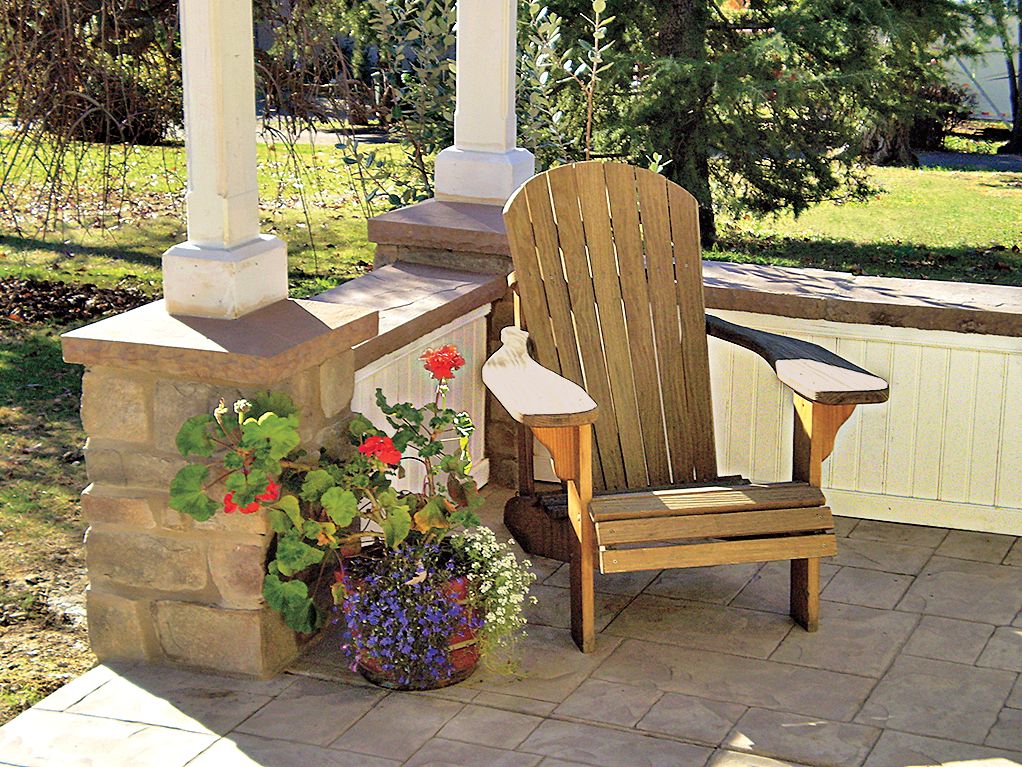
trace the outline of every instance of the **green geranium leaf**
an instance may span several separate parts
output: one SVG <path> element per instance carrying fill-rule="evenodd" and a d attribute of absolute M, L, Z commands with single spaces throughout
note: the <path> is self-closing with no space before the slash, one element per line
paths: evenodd
<path fill-rule="evenodd" d="M 219 506 L 205 494 L 204 486 L 209 474 L 209 467 L 198 464 L 189 464 L 178 471 L 170 485 L 170 493 L 169 504 L 171 508 L 188 515 L 201 522 L 210 519 Z"/>
<path fill-rule="evenodd" d="M 295 528 L 301 528 L 303 520 L 298 499 L 292 495 L 284 495 L 275 503 L 275 509 L 283 512 Z"/>
<path fill-rule="evenodd" d="M 292 629 L 301 633 L 310 633 L 316 630 L 322 622 L 322 618 L 309 595 L 307 585 L 300 580 L 282 581 L 274 574 L 267 574 L 264 579 L 263 595 L 270 607 L 280 612 L 286 624 Z"/>
<path fill-rule="evenodd" d="M 272 507 L 268 512 L 268 519 L 272 530 L 278 533 L 285 533 L 293 529 L 293 524 L 286 514 L 280 510 Z"/>
<path fill-rule="evenodd" d="M 248 414 L 252 418 L 257 420 L 267 413 L 274 413 L 282 417 L 297 415 L 299 411 L 290 396 L 282 392 L 263 391 L 248 399 L 252 407 Z"/>
<path fill-rule="evenodd" d="M 225 468 L 233 470 L 240 469 L 244 466 L 244 457 L 236 451 L 232 450 L 225 454 L 223 461 Z"/>
<path fill-rule="evenodd" d="M 349 423 L 348 428 L 349 434 L 359 442 L 367 435 L 375 434 L 377 431 L 371 422 L 362 414 L 356 413 Z"/>
<path fill-rule="evenodd" d="M 281 417 L 272 412 L 263 414 L 258 420 L 247 419 L 243 425 L 242 447 L 251 449 L 268 448 L 269 457 L 275 459 L 282 459 L 299 446 L 300 439 L 297 427 L 297 418 L 293 416 Z"/>
<path fill-rule="evenodd" d="M 209 426 L 215 422 L 213 416 L 207 413 L 194 416 L 185 421 L 176 437 L 176 446 L 182 456 L 187 457 L 193 455 L 208 457 L 213 454 L 215 446 L 209 436 Z"/>
<path fill-rule="evenodd" d="M 308 473 L 302 486 L 300 494 L 302 499 L 308 501 L 317 501 L 328 489 L 332 488 L 335 484 L 334 480 L 330 473 L 322 469 L 318 469 Z"/>
<path fill-rule="evenodd" d="M 322 561 L 325 552 L 309 545 L 302 541 L 297 532 L 291 532 L 278 537 L 276 559 L 281 575 L 291 576 L 309 567 Z"/>
<path fill-rule="evenodd" d="M 353 522 L 358 513 L 358 504 L 355 495 L 350 491 L 337 487 L 332 487 L 324 493 L 320 500 L 323 507 L 332 521 L 340 528 L 346 527 Z"/>
<path fill-rule="evenodd" d="M 481 524 L 481 520 L 474 512 L 467 509 L 460 509 L 452 514 L 450 518 L 452 526 L 460 526 L 466 528 L 476 527 Z"/>
<path fill-rule="evenodd" d="M 382 524 L 386 545 L 391 548 L 396 548 L 406 539 L 411 528 L 412 521 L 406 506 L 397 506 L 388 510 L 386 518 Z"/>

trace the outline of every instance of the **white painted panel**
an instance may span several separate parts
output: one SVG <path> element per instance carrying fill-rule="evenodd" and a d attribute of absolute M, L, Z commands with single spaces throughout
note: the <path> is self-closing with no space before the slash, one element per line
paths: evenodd
<path fill-rule="evenodd" d="M 823 484 L 835 513 L 1022 535 L 1022 338 L 814 321 L 748 313 L 713 311 L 721 317 L 748 326 L 813 341 L 888 379 L 892 389 L 887 404 L 860 406 L 839 436 L 834 455 L 824 466 Z M 785 393 L 751 353 L 711 340 L 711 366 L 720 473 L 740 473 L 755 479 L 775 480 L 790 476 L 791 409 Z"/>
<path fill-rule="evenodd" d="M 998 465 L 996 504 L 1001 506 L 1022 507 L 1022 355 L 1013 355 L 1008 359 L 1005 383 L 1005 393 L 1003 400 L 1002 430 L 1000 440 L 1000 459 Z M 1022 534 L 1022 530 L 1015 533 Z"/>
<path fill-rule="evenodd" d="M 996 500 L 996 490 L 1005 407 L 1006 355 L 997 353 L 986 352 L 979 355 L 974 402 L 975 410 L 971 426 L 972 455 L 971 460 L 968 497 L 974 504 L 993 505 Z"/>
<path fill-rule="evenodd" d="M 916 447 L 913 469 L 913 479 L 912 496 L 917 498 L 936 499 L 939 486 L 941 464 L 943 460 L 944 432 L 944 421 L 946 413 L 946 385 L 951 351 L 945 347 L 926 347 L 922 349 L 921 368 L 921 379 L 915 393 Z"/>
<path fill-rule="evenodd" d="M 912 496 L 913 474 L 916 453 L 919 448 L 918 435 L 918 421 L 916 409 L 922 364 L 922 346 L 892 343 L 894 354 L 890 377 L 890 397 L 887 403 L 881 407 L 888 412 L 888 430 L 883 448 L 886 466 L 884 492 L 899 496 Z"/>
<path fill-rule="evenodd" d="M 938 498 L 942 500 L 964 502 L 969 502 L 969 480 L 972 457 L 972 441 L 976 392 L 976 380 L 979 353 L 972 351 L 956 349 L 950 351 L 948 363 L 948 376 L 945 389 L 943 443 L 938 492 Z"/>
<path fill-rule="evenodd" d="M 856 475 L 855 489 L 861 491 L 879 493 L 884 491 L 887 468 L 887 458 L 886 451 L 891 407 L 866 408 L 858 409 L 859 424 L 858 445 L 858 463 Z M 880 341 L 870 341 L 866 347 L 863 367 L 890 381 L 893 355 L 893 345 Z"/>
<path fill-rule="evenodd" d="M 449 344 L 455 344 L 467 362 L 451 383 L 447 401 L 449 406 L 470 413 L 476 428 L 470 442 L 470 452 L 473 459 L 473 474 L 481 485 L 488 479 L 488 463 L 484 454 L 485 438 L 485 391 L 481 376 L 481 366 L 485 362 L 486 342 L 486 317 L 491 307 L 485 306 L 356 371 L 352 411 L 364 413 L 378 428 L 392 431 L 375 401 L 377 387 L 382 389 L 389 402 L 409 402 L 423 404 L 433 400 L 436 392 L 435 382 L 424 369 L 418 357 L 428 348 Z M 420 490 L 424 477 L 424 469 L 414 461 L 405 461 L 406 477 L 394 483 L 397 488 L 403 490 Z"/>

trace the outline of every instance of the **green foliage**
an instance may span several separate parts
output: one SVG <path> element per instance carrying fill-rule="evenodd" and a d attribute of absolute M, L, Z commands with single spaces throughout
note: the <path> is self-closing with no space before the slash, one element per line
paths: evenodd
<path fill-rule="evenodd" d="M 214 446 L 209 434 L 209 426 L 215 421 L 211 414 L 199 414 L 187 420 L 180 430 L 176 437 L 176 446 L 182 456 L 186 457 L 193 455 L 208 457 L 212 455 Z"/>
<path fill-rule="evenodd" d="M 337 487 L 331 487 L 322 495 L 321 502 L 326 513 L 337 527 L 344 528 L 352 524 L 358 513 L 358 502 L 353 492 Z"/>
<path fill-rule="evenodd" d="M 323 469 L 318 469 L 308 473 L 302 485 L 300 496 L 302 500 L 309 501 L 318 501 L 330 489 L 334 487 L 334 480 L 330 473 Z"/>
<path fill-rule="evenodd" d="M 322 625 L 324 617 L 316 608 L 312 599 L 309 595 L 307 585 L 300 580 L 281 581 L 277 575 L 269 572 L 264 579 L 263 594 L 269 606 L 282 614 L 286 624 L 294 630 L 304 633 L 311 633 Z"/>
<path fill-rule="evenodd" d="M 320 563 L 325 556 L 325 552 L 317 547 L 311 546 L 304 542 L 297 532 L 290 531 L 282 535 L 278 536 L 275 562 L 281 574 L 287 576 L 293 576 L 313 565 Z"/>
<path fill-rule="evenodd" d="M 217 506 L 206 494 L 206 489 L 204 485 L 209 475 L 209 467 L 199 464 L 189 464 L 179 470 L 170 485 L 169 504 L 172 509 L 189 515 L 198 521 L 205 521 L 212 517 L 216 510 Z"/>

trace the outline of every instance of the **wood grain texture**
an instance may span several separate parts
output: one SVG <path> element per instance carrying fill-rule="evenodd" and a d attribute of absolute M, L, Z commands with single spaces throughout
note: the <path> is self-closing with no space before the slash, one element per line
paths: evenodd
<path fill-rule="evenodd" d="M 822 347 L 801 340 L 743 327 L 711 315 L 706 315 L 706 331 L 713 336 L 747 348 L 763 357 L 774 369 L 779 380 L 806 400 L 831 405 L 882 403 L 888 399 L 889 391 L 887 382 Z"/>
<path fill-rule="evenodd" d="M 698 487 L 640 493 L 605 495 L 596 497 L 589 508 L 595 521 L 600 522 L 624 519 L 667 517 L 685 514 L 710 514 L 723 512 L 764 509 L 806 508 L 823 506 L 825 502 L 823 494 L 819 489 L 804 482 L 754 484 L 726 487 Z"/>
<path fill-rule="evenodd" d="M 819 488 L 822 482 L 822 463 L 832 452 L 838 431 L 855 410 L 855 405 L 824 405 L 806 400 L 796 393 L 794 399 L 795 416 L 794 420 L 792 477 L 794 481 L 805 482 L 814 487 Z"/>
<path fill-rule="evenodd" d="M 639 220 L 634 168 L 625 164 L 607 163 L 603 168 L 607 183 L 607 196 L 613 222 L 613 234 L 627 330 L 627 339 L 647 473 L 646 486 L 669 484 L 671 480 L 663 413 L 660 396 L 649 396 L 653 392 L 659 392 L 659 376 L 652 322 L 645 257 Z"/>
<path fill-rule="evenodd" d="M 614 163 L 589 162 L 558 167 L 532 178 L 508 202 L 505 213 L 526 323 L 544 323 L 543 338 L 535 338 L 539 362 L 585 388 L 602 409 L 603 417 L 595 424 L 594 483 L 600 489 L 618 489 L 711 479 L 716 473 L 696 200 L 689 194 L 652 171 Z M 556 350 L 557 366 L 552 365 L 551 343 Z M 547 339 L 545 322 L 552 328 Z"/>
<path fill-rule="evenodd" d="M 664 546 L 624 549 L 600 549 L 601 572 L 605 573 L 628 572 L 647 570 L 770 561 L 829 556 L 836 554 L 836 537 L 831 533 L 693 544 L 673 546 Z"/>
<path fill-rule="evenodd" d="M 818 507 L 723 513 L 700 514 L 683 516 L 631 519 L 603 522 L 596 525 L 598 543 L 603 546 L 659 541 L 768 535 L 789 532 L 800 532 L 833 529 L 833 521 L 830 509 L 826 507 Z"/>
<path fill-rule="evenodd" d="M 818 631 L 819 624 L 820 600 L 820 559 L 817 555 L 809 558 L 793 559 L 790 565 L 790 615 L 797 623 L 810 632 Z"/>
<path fill-rule="evenodd" d="M 597 308 L 588 251 L 589 245 L 583 225 L 579 201 L 577 180 L 574 166 L 561 166 L 546 173 L 555 215 L 557 232 L 567 283 L 579 356 L 583 367 L 584 385 L 595 401 L 602 404 L 606 417 L 595 428 L 596 444 L 605 487 L 617 488 L 626 487 L 621 449 L 616 426 L 615 403 L 610 390 L 604 344 L 604 337 L 597 315 Z"/>

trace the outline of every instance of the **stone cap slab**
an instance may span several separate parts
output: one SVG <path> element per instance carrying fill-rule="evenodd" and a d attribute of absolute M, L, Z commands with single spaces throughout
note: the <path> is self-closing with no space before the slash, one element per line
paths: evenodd
<path fill-rule="evenodd" d="M 379 334 L 355 347 L 355 367 L 359 369 L 486 304 L 499 300 L 508 290 L 506 277 L 489 274 L 458 271 L 411 262 L 399 262 L 378 269 L 315 297 L 314 301 L 364 307 L 379 311 Z"/>
<path fill-rule="evenodd" d="M 844 272 L 710 261 L 703 261 L 703 272 L 707 308 L 750 312 L 838 322 L 1008 336 L 1022 336 L 1022 287 L 853 275 Z"/>
<path fill-rule="evenodd" d="M 432 199 L 370 218 L 368 222 L 368 240 L 379 244 L 510 256 L 510 251 L 502 215 L 502 206 L 498 205 L 445 201 Z"/>
<path fill-rule="evenodd" d="M 65 362 L 94 366 L 99 365 L 167 374 L 179 378 L 227 380 L 240 384 L 263 384 L 282 379 L 300 370 L 319 364 L 342 348 L 350 348 L 376 335 L 378 328 L 378 312 L 369 306 L 287 299 L 233 320 L 169 315 L 161 300 L 66 333 L 61 337 Z"/>

